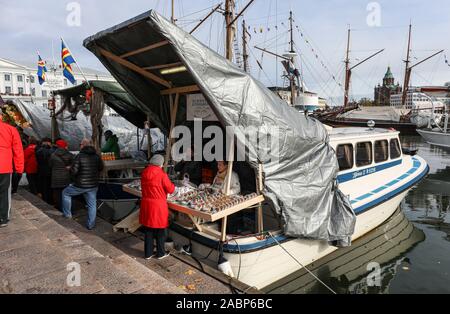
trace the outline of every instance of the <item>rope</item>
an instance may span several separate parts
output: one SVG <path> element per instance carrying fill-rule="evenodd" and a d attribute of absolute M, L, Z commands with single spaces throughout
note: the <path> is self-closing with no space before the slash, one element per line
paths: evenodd
<path fill-rule="evenodd" d="M 334 290 L 327 285 L 314 274 L 305 266 L 303 265 L 292 255 L 281 245 L 271 233 L 272 232 L 268 232 L 268 233 L 277 244 L 292 258 L 303 268 L 311 275 L 320 283 L 330 291 L 334 294 L 337 294 Z"/>

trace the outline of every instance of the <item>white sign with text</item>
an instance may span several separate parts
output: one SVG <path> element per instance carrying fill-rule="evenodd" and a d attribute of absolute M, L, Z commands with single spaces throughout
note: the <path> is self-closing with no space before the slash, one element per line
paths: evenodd
<path fill-rule="evenodd" d="M 203 121 L 218 121 L 217 117 L 212 110 L 208 104 L 206 100 L 202 94 L 192 94 L 187 96 L 187 120 L 192 121 L 196 119 L 200 119 Z"/>

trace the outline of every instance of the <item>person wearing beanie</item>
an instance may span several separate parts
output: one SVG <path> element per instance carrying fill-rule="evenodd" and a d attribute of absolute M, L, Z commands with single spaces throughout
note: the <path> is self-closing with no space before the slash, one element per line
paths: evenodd
<path fill-rule="evenodd" d="M 168 256 L 164 248 L 166 231 L 169 225 L 169 213 L 167 201 L 167 195 L 172 194 L 175 190 L 175 186 L 163 170 L 164 158 L 162 155 L 155 155 L 150 159 L 150 164 L 143 172 L 141 176 L 141 187 L 142 195 L 139 222 L 144 226 L 145 236 L 145 258 L 149 259 L 153 257 L 162 259 Z M 154 254 L 153 242 L 156 238 L 157 248 L 157 252 Z"/>
<path fill-rule="evenodd" d="M 97 209 L 97 194 L 99 183 L 100 175 L 104 167 L 101 157 L 99 156 L 90 139 L 83 139 L 80 145 L 80 153 L 74 157 L 73 162 L 70 168 L 70 174 L 73 180 L 71 184 L 62 191 L 62 206 L 63 216 L 66 218 L 72 218 L 72 197 L 82 195 L 85 199 L 88 211 L 87 224 L 86 226 L 88 230 L 92 230 L 95 226 Z"/>
<path fill-rule="evenodd" d="M 51 155 L 49 163 L 49 167 L 51 172 L 51 187 L 54 204 L 55 208 L 62 211 L 62 191 L 71 184 L 70 170 L 74 157 L 68 150 L 68 145 L 66 141 L 60 139 L 55 142 L 57 148 L 55 152 Z"/>

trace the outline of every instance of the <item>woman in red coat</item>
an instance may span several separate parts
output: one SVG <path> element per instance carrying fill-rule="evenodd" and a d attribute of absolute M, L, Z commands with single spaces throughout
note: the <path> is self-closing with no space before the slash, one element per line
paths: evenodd
<path fill-rule="evenodd" d="M 153 249 L 153 240 L 156 239 L 157 243 L 157 252 L 156 256 L 159 260 L 168 256 L 164 247 L 165 241 L 165 235 L 166 229 L 169 225 L 169 213 L 167 201 L 167 195 L 171 194 L 175 191 L 175 187 L 162 168 L 164 161 L 164 157 L 160 155 L 154 155 L 150 161 L 150 165 L 143 172 L 141 176 L 141 185 L 142 195 L 139 221 L 145 228 L 145 258 L 149 259 L 154 256 Z"/>
<path fill-rule="evenodd" d="M 38 170 L 38 166 L 35 153 L 37 145 L 37 140 L 33 137 L 29 137 L 29 145 L 25 148 L 24 153 L 24 170 L 26 174 L 30 190 L 35 196 L 38 192 L 38 180 L 37 176 Z"/>

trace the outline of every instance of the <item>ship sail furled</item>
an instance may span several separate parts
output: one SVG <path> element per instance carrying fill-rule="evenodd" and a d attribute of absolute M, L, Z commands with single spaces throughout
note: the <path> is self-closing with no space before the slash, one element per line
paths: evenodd
<path fill-rule="evenodd" d="M 347 198 L 341 193 L 337 185 L 338 164 L 335 152 L 329 144 L 329 137 L 325 128 L 319 121 L 305 116 L 288 106 L 260 82 L 154 11 L 150 11 L 90 37 L 84 41 L 84 46 L 96 55 L 122 86 L 139 100 L 142 111 L 150 115 L 151 120 L 167 134 L 169 129 L 170 117 L 168 96 L 162 91 L 169 88 L 195 86 L 203 95 L 223 126 L 230 126 L 235 128 L 238 148 L 243 146 L 247 148 L 244 153 L 251 166 L 256 170 L 261 162 L 264 175 L 264 188 L 262 192 L 267 199 L 283 217 L 285 225 L 285 233 L 290 236 L 327 240 L 337 245 L 349 245 L 356 218 Z M 170 87 L 158 76 L 154 77 L 140 70 L 165 64 L 182 64 L 186 70 L 170 77 Z M 280 135 L 278 151 L 269 153 L 260 147 L 257 140 L 262 135 L 271 136 L 276 129 Z M 179 110 L 176 121 L 180 124 L 187 119 L 183 110 Z"/>

